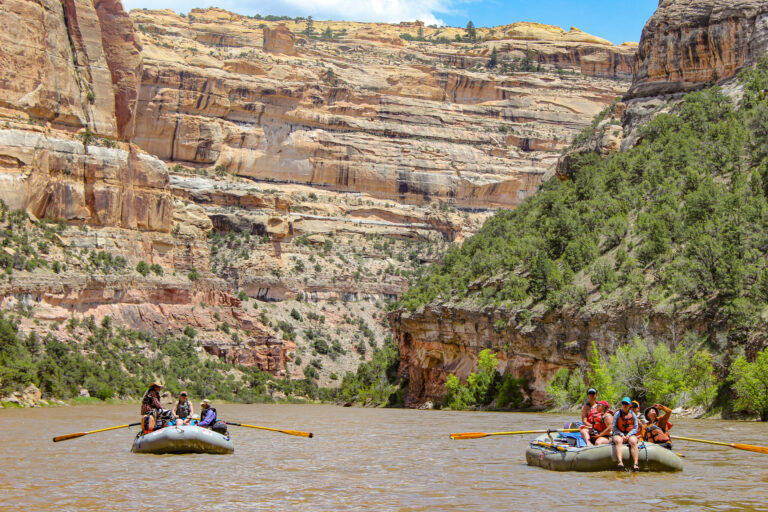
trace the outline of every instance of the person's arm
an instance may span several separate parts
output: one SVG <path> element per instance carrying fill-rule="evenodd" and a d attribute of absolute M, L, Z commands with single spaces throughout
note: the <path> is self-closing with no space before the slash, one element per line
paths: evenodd
<path fill-rule="evenodd" d="M 664 411 L 664 414 L 659 418 L 657 423 L 660 427 L 666 431 L 668 428 L 667 424 L 671 416 L 672 412 L 671 408 L 660 404 L 656 404 L 656 407 Z"/>
<path fill-rule="evenodd" d="M 582 405 L 581 416 L 581 420 L 584 426 L 590 427 L 593 426 L 589 423 L 588 419 L 588 415 L 590 411 L 590 407 L 587 402 L 587 404 Z"/>
<path fill-rule="evenodd" d="M 598 434 L 598 437 L 607 436 L 609 436 L 611 432 L 612 427 L 613 419 L 612 415 L 610 413 L 606 413 L 606 417 L 607 421 L 603 422 L 605 423 L 606 427 L 603 431 Z"/>
<path fill-rule="evenodd" d="M 190 419 L 193 415 L 194 417 L 194 408 L 192 403 L 190 401 L 189 407 L 190 411 L 189 413 L 189 417 Z"/>
<path fill-rule="evenodd" d="M 210 426 L 212 422 L 213 418 L 213 412 L 209 409 L 207 409 L 202 415 L 201 420 L 198 424 L 198 426 Z"/>
<path fill-rule="evenodd" d="M 631 412 L 633 419 L 633 426 L 632 430 L 628 433 L 625 435 L 628 437 L 632 436 L 637 434 L 639 430 L 639 423 L 637 415 L 633 412 Z"/>
<path fill-rule="evenodd" d="M 159 398 L 159 395 L 153 394 L 151 397 L 155 408 L 163 410 L 162 404 Z"/>
<path fill-rule="evenodd" d="M 620 412 L 616 412 L 618 413 L 613 417 L 612 428 L 612 435 L 618 435 L 623 436 L 623 433 L 618 430 L 618 419 L 620 415 Z"/>

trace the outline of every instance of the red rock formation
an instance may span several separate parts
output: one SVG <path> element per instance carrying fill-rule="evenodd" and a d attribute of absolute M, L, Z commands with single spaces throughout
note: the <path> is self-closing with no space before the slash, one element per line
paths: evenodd
<path fill-rule="evenodd" d="M 733 76 L 741 67 L 754 63 L 768 48 L 768 3 L 760 0 L 661 0 L 657 11 L 644 28 L 635 62 L 634 79 L 626 98 L 655 96 L 694 89 L 707 83 L 720 81 Z"/>
<path fill-rule="evenodd" d="M 115 112 L 118 137 L 123 140 L 129 140 L 133 137 L 135 117 L 141 71 L 141 62 L 140 47 L 133 29 L 133 24 L 124 10 L 120 0 L 95 0 L 96 11 L 100 21 L 102 41 L 112 80 L 115 90 Z"/>

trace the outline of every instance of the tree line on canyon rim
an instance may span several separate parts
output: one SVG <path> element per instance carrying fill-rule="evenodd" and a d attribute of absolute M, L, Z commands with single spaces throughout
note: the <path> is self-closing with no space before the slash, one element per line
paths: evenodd
<path fill-rule="evenodd" d="M 717 398 L 740 397 L 738 373 L 746 371 L 747 356 L 762 363 L 763 380 L 768 381 L 768 357 L 765 350 L 758 355 L 759 333 L 765 334 L 763 317 L 768 304 L 768 56 L 738 76 L 745 92 L 738 106 L 716 86 L 688 94 L 668 113 L 660 114 L 641 129 L 640 142 L 633 150 L 603 158 L 593 154 L 580 156 L 566 181 L 551 180 L 513 211 L 501 211 L 487 221 L 479 232 L 460 246 L 454 247 L 401 297 L 400 305 L 412 311 L 436 301 L 479 310 L 491 306 L 504 312 L 511 322 L 497 321 L 496 329 L 529 324 L 534 313 L 571 308 L 577 311 L 598 308 L 621 310 L 639 299 L 681 318 L 697 316 L 727 335 L 706 337 L 691 347 L 669 339 L 669 345 L 648 346 L 641 341 L 623 348 L 608 361 L 615 366 L 617 357 L 633 358 L 632 351 L 647 354 L 635 360 L 685 359 L 677 354 L 695 354 L 694 362 L 713 367 L 719 389 L 693 390 L 677 398 L 704 405 Z M 587 377 L 582 371 L 574 378 L 561 372 L 549 388 L 561 405 L 576 400 Z M 639 397 L 669 399 L 671 395 L 651 389 L 641 382 L 639 386 L 619 387 Z M 768 404 L 738 404 L 768 419 Z"/>

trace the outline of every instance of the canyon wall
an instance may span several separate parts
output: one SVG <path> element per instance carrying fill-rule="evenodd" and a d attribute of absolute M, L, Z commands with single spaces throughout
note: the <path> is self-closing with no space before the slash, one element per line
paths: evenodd
<path fill-rule="evenodd" d="M 0 25 L 4 48 L 0 79 L 0 197 L 9 211 L 22 210 L 29 216 L 12 237 L 9 217 L 3 217 L 6 279 L 0 280 L 0 308 L 34 312 L 20 318 L 22 330 L 66 338 L 68 318 L 111 318 L 116 325 L 173 336 L 193 327 L 199 347 L 211 356 L 295 378 L 313 375 L 320 385 L 335 385 L 391 337 L 385 305 L 405 292 L 409 280 L 451 246 L 474 233 L 493 208 L 513 207 L 536 189 L 574 135 L 629 86 L 636 45 L 616 45 L 577 30 L 527 23 L 478 29 L 479 41 L 466 41 L 464 30 L 411 23 L 395 25 L 346 22 L 317 22 L 318 33 L 330 28 L 330 37 L 307 36 L 306 21 L 264 21 L 216 9 L 194 10 L 184 17 L 170 11 L 125 11 L 117 0 L 10 0 L 0 4 Z"/>
<path fill-rule="evenodd" d="M 130 14 L 141 36 L 143 63 L 135 142 L 163 160 L 194 166 L 222 167 L 231 173 L 261 181 L 304 184 L 339 192 L 362 192 L 377 198 L 416 204 L 435 199 L 470 208 L 512 207 L 538 187 L 545 171 L 553 165 L 560 151 L 604 106 L 626 90 L 634 53 L 633 46 L 618 46 L 582 33 L 532 24 L 516 24 L 497 31 L 493 40 L 474 43 L 436 43 L 430 40 L 439 30 L 421 27 L 427 40 L 407 42 L 398 36 L 414 29 L 393 25 L 328 22 L 334 38 L 306 38 L 302 24 L 265 22 L 210 9 L 193 11 L 185 18 L 168 11 L 134 11 Z M 502 72 L 503 67 L 528 59 L 529 71 Z M 493 48 L 497 49 L 497 68 L 486 68 Z"/>
<path fill-rule="evenodd" d="M 726 346 L 729 327 L 703 315 L 700 310 L 676 311 L 654 303 L 647 297 L 638 295 L 635 299 L 607 305 L 600 301 L 600 294 L 591 294 L 583 308 L 568 307 L 549 311 L 542 304 L 525 311 L 491 307 L 481 308 L 436 302 L 411 312 L 403 310 L 392 313 L 390 318 L 400 349 L 400 374 L 408 380 L 407 405 L 417 407 L 427 401 L 440 402 L 445 392 L 444 384 L 449 373 L 464 379 L 476 369 L 479 351 L 486 348 L 494 350 L 500 359 L 498 370 L 526 380 L 523 390 L 526 406 L 542 407 L 548 404 L 545 386 L 559 368 L 584 367 L 592 340 L 607 354 L 638 336 L 654 341 L 676 343 L 684 332 L 706 337 L 716 346 Z M 624 99 L 614 104 L 594 126 L 594 132 L 564 154 L 551 174 L 569 180 L 574 155 L 594 152 L 602 156 L 633 147 L 638 141 L 638 129 L 660 112 L 669 112 L 685 93 L 715 82 L 722 84 L 726 92 L 737 98 L 739 86 L 733 79 L 740 69 L 755 63 L 768 49 L 768 4 L 759 1 L 737 0 L 726 2 L 683 0 L 662 0 L 657 11 L 645 26 L 634 64 L 633 83 Z"/>

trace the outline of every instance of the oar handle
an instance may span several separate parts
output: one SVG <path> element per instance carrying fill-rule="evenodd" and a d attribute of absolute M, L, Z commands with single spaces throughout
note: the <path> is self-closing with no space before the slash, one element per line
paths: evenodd
<path fill-rule="evenodd" d="M 540 433 L 572 432 L 578 432 L 580 429 L 561 429 L 557 430 L 553 429 L 548 429 L 546 430 L 529 430 L 521 431 L 499 432 L 483 433 L 485 432 L 467 432 L 450 434 L 449 437 L 454 440 L 475 439 L 489 436 L 506 435 L 516 435 Z"/>

